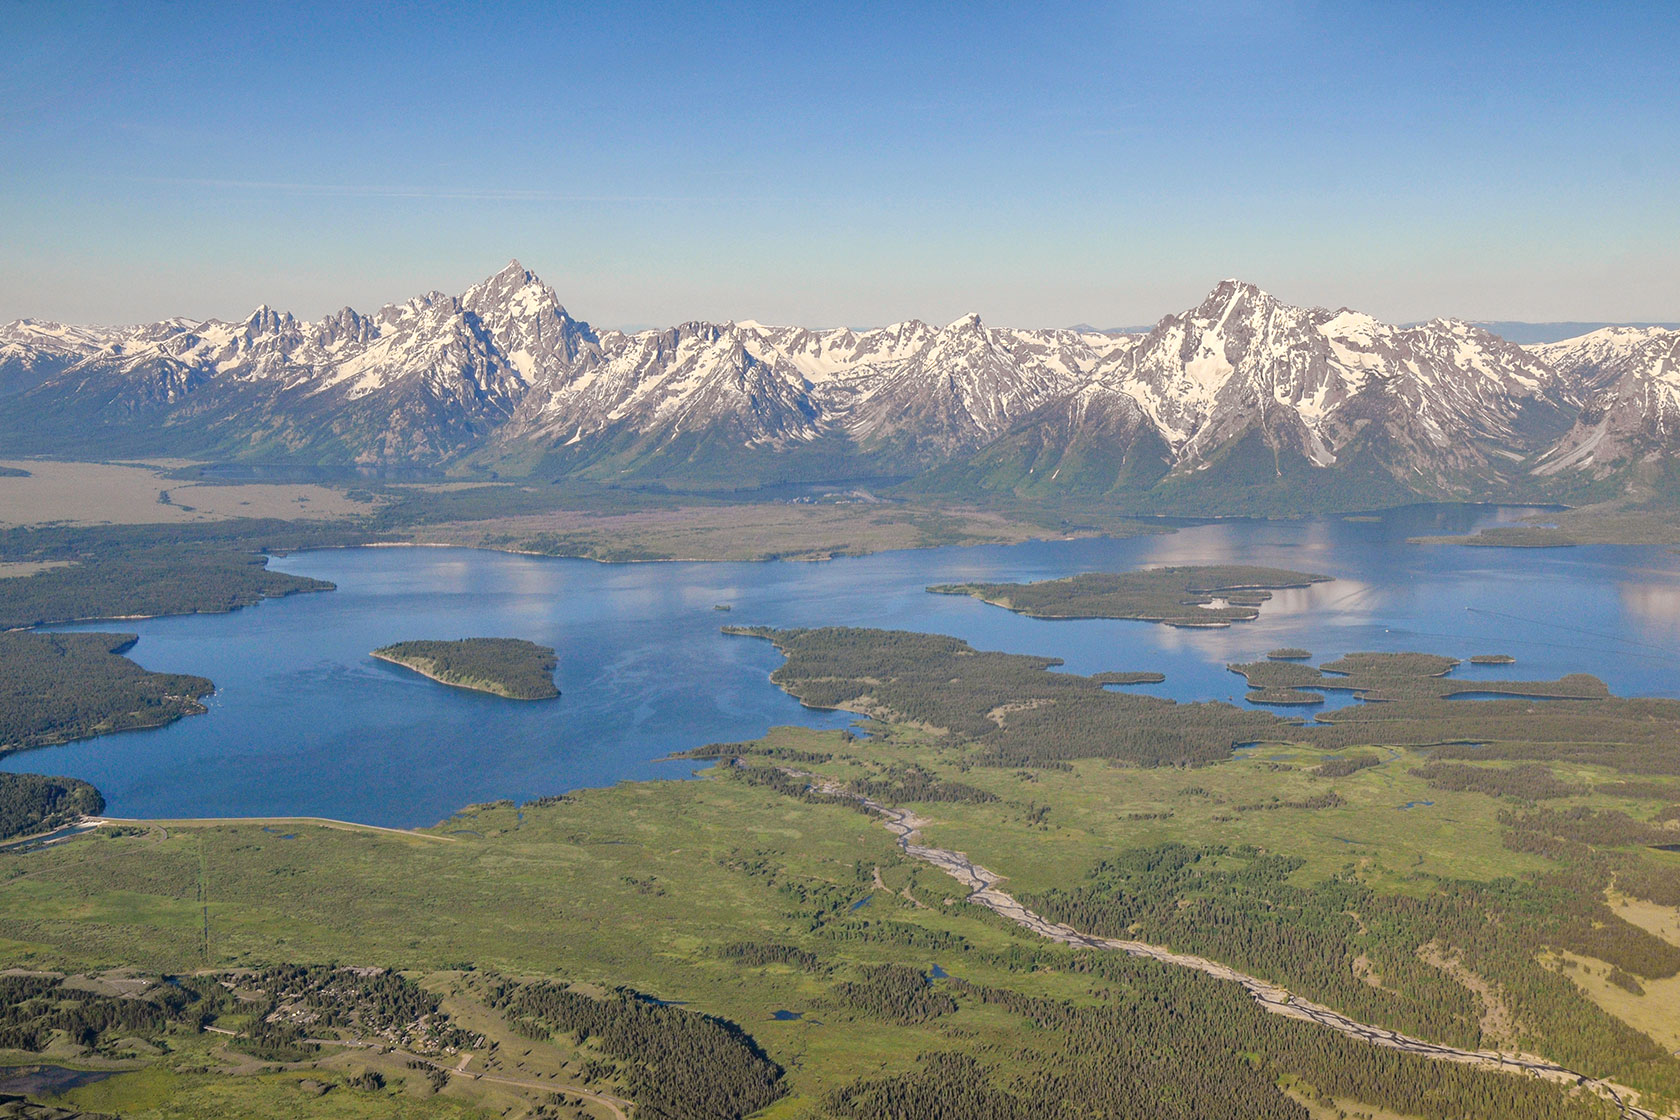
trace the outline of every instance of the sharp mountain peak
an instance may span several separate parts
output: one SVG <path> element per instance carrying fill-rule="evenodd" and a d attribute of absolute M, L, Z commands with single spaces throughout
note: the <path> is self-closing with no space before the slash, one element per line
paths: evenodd
<path fill-rule="evenodd" d="M 552 288 L 516 259 L 457 296 L 434 292 L 365 315 L 348 307 L 311 324 L 263 305 L 240 323 L 167 321 L 128 328 L 86 328 L 22 320 L 0 329 L 0 436 L 22 453 L 64 453 L 79 440 L 212 458 L 248 455 L 459 465 L 540 461 L 544 470 L 633 481 L 699 472 L 734 480 L 747 460 L 760 477 L 806 474 L 812 457 L 852 476 L 957 471 L 976 454 L 994 465 L 970 482 L 977 489 L 1044 486 L 1160 488 L 1239 460 L 1276 486 L 1291 462 L 1330 473 L 1354 462 L 1385 496 L 1478 496 L 1520 488 L 1528 462 L 1600 477 L 1680 440 L 1673 332 L 1604 332 L 1525 350 L 1460 319 L 1393 327 L 1357 310 L 1291 306 L 1248 280 L 1223 278 L 1196 307 L 1164 317 L 1149 333 L 1113 335 L 990 327 L 974 312 L 937 329 L 915 319 L 863 331 L 697 320 L 636 334 L 597 332 L 569 315 Z M 1061 465 L 1043 476 L 1029 468 L 1013 483 L 997 459 L 1004 451 Z"/>

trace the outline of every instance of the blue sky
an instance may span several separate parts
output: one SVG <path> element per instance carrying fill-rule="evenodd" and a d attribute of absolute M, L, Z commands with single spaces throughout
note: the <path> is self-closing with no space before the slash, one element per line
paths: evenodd
<path fill-rule="evenodd" d="M 573 313 L 606 326 L 721 317 L 865 326 L 914 316 L 941 322 L 973 309 L 995 322 L 1028 325 L 1144 323 L 1195 302 L 1222 276 L 1242 276 L 1293 302 L 1351 305 L 1397 321 L 1443 314 L 1496 319 L 1680 319 L 1680 110 L 1673 47 L 1680 39 L 1680 4 L 1172 3 L 1091 5 L 945 4 L 306 5 L 88 4 L 0 0 L 7 40 L 0 75 L 0 315 L 118 323 L 175 314 L 234 317 L 263 301 L 313 317 L 347 303 L 366 309 L 431 288 L 456 292 L 516 256 L 554 286 Z"/>

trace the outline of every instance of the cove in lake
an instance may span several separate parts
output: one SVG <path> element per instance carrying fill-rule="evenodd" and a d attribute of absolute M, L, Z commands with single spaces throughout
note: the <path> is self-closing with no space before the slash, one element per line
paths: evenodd
<path fill-rule="evenodd" d="M 625 780 L 688 777 L 695 764 L 660 760 L 687 747 L 753 738 L 775 724 L 844 728 L 854 716 L 806 709 L 766 679 L 782 659 L 767 642 L 723 635 L 720 626 L 875 626 L 953 634 L 980 648 L 1062 657 L 1069 672 L 1161 670 L 1165 682 L 1127 687 L 1130 692 L 1243 703 L 1244 681 L 1224 668 L 1290 645 L 1311 650 L 1315 664 L 1359 650 L 1424 650 L 1464 658 L 1493 648 L 1516 655 L 1516 666 L 1459 666 L 1453 675 L 1468 679 L 1551 678 L 1578 671 L 1598 674 L 1620 695 L 1680 695 L 1680 556 L 1653 546 L 1502 549 L 1406 545 L 1406 538 L 1510 521 L 1525 511 L 1453 506 L 1395 510 L 1374 521 L 1221 522 L 1154 537 L 895 552 L 819 563 L 613 565 L 457 549 L 381 548 L 316 551 L 275 559 L 274 568 L 334 581 L 338 591 L 269 601 L 234 613 L 94 624 L 67 629 L 136 631 L 141 638 L 129 655 L 149 669 L 206 675 L 218 684 L 206 713 L 160 728 L 12 754 L 0 768 L 82 777 L 102 789 L 113 817 L 317 815 L 394 826 L 431 825 L 467 803 L 543 796 Z M 1337 581 L 1275 594 L 1257 620 L 1214 630 L 1181 630 L 1141 621 L 1037 621 L 965 597 L 927 594 L 924 587 L 941 582 L 1034 580 L 1154 564 L 1250 563 L 1332 574 Z M 367 655 L 400 639 L 520 637 L 557 649 L 559 700 L 536 706 L 443 686 Z M 1359 701 L 1334 691 L 1310 711 L 1277 709 L 1295 719 Z"/>

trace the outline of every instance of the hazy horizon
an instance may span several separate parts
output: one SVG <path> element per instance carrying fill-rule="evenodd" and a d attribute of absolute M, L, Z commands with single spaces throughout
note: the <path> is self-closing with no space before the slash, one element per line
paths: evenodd
<path fill-rule="evenodd" d="M 367 315 L 434 291 L 458 297 L 468 288 L 493 276 L 502 269 L 495 269 L 453 289 L 429 288 L 382 300 L 375 304 L 331 303 L 324 309 L 308 312 L 264 301 L 230 315 L 197 316 L 179 313 L 159 316 L 155 319 L 101 322 L 67 320 L 38 315 L 15 316 L 3 321 L 30 320 L 78 326 L 123 327 L 175 318 L 197 321 L 239 322 L 264 305 L 279 313 L 290 313 L 302 321 L 316 321 L 336 315 L 345 306 Z M 1559 340 L 1606 327 L 1658 327 L 1680 330 L 1680 321 L 1636 320 L 1495 320 L 1449 315 L 1443 316 L 1477 323 L 1518 343 L 1535 343 Z M 1179 314 L 1200 302 L 1219 281 L 1214 282 L 1201 294 L 1181 306 L 1166 308 L 1148 320 L 1131 323 L 1101 323 L 1058 321 L 1025 323 L 1008 321 L 981 314 L 982 320 L 996 325 L 1027 329 L 1071 329 L 1110 333 L 1118 332 L 1145 333 L 1165 316 Z M 767 326 L 796 326 L 819 330 L 844 329 L 867 331 L 918 318 L 937 327 L 960 319 L 971 312 L 965 312 L 948 319 L 910 315 L 869 323 L 775 321 L 749 315 L 720 315 L 701 321 L 754 323 Z M 701 317 L 692 316 L 666 321 L 603 322 L 587 313 L 587 309 L 561 291 L 555 292 L 569 314 L 598 330 L 616 330 L 629 333 L 670 328 Z M 549 283 L 541 270 L 515 258 L 506 265 L 520 264 L 544 283 Z M 1302 303 L 1274 291 L 1268 293 L 1288 303 Z M 1414 325 L 1428 320 L 1406 320 L 1396 325 Z"/>

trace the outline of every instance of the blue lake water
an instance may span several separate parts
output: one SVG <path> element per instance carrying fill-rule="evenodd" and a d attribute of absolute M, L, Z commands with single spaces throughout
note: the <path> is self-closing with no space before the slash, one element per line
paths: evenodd
<path fill-rule="evenodd" d="M 1070 671 L 1161 670 L 1167 681 L 1132 690 L 1179 699 L 1242 699 L 1242 681 L 1225 667 L 1285 645 L 1311 649 L 1315 662 L 1358 650 L 1424 650 L 1456 656 L 1509 652 L 1516 666 L 1460 666 L 1458 676 L 1513 680 L 1591 671 L 1620 694 L 1680 696 L 1680 555 L 1663 548 L 1484 549 L 1406 545 L 1406 538 L 1513 519 L 1520 512 L 1479 507 L 1423 507 L 1392 512 L 1380 521 L 1223 522 L 1152 537 L 899 552 L 819 563 L 612 565 L 454 549 L 386 548 L 316 551 L 275 559 L 274 568 L 332 580 L 338 591 L 269 601 L 240 612 L 81 626 L 140 634 L 130 656 L 147 668 L 207 675 L 218 684 L 207 713 L 160 728 L 14 754 L 0 768 L 81 776 L 102 788 L 114 816 L 318 815 L 400 826 L 432 824 L 465 804 L 501 798 L 521 800 L 629 779 L 688 777 L 694 764 L 659 760 L 686 747 L 756 737 L 775 724 L 846 727 L 852 716 L 805 709 L 766 680 L 781 658 L 766 642 L 721 635 L 721 625 L 873 625 L 953 634 L 984 648 L 1062 657 Z M 1331 574 L 1337 581 L 1278 594 L 1256 621 L 1221 630 L 1183 630 L 1141 622 L 1030 620 L 964 597 L 927 595 L 927 584 L 969 580 L 1029 580 L 1147 565 L 1225 562 L 1266 564 Z M 369 650 L 401 639 L 518 636 L 557 648 L 560 700 L 520 703 L 449 688 L 369 657 Z M 1330 691 L 1322 708 L 1282 710 L 1296 719 L 1357 701 Z"/>

